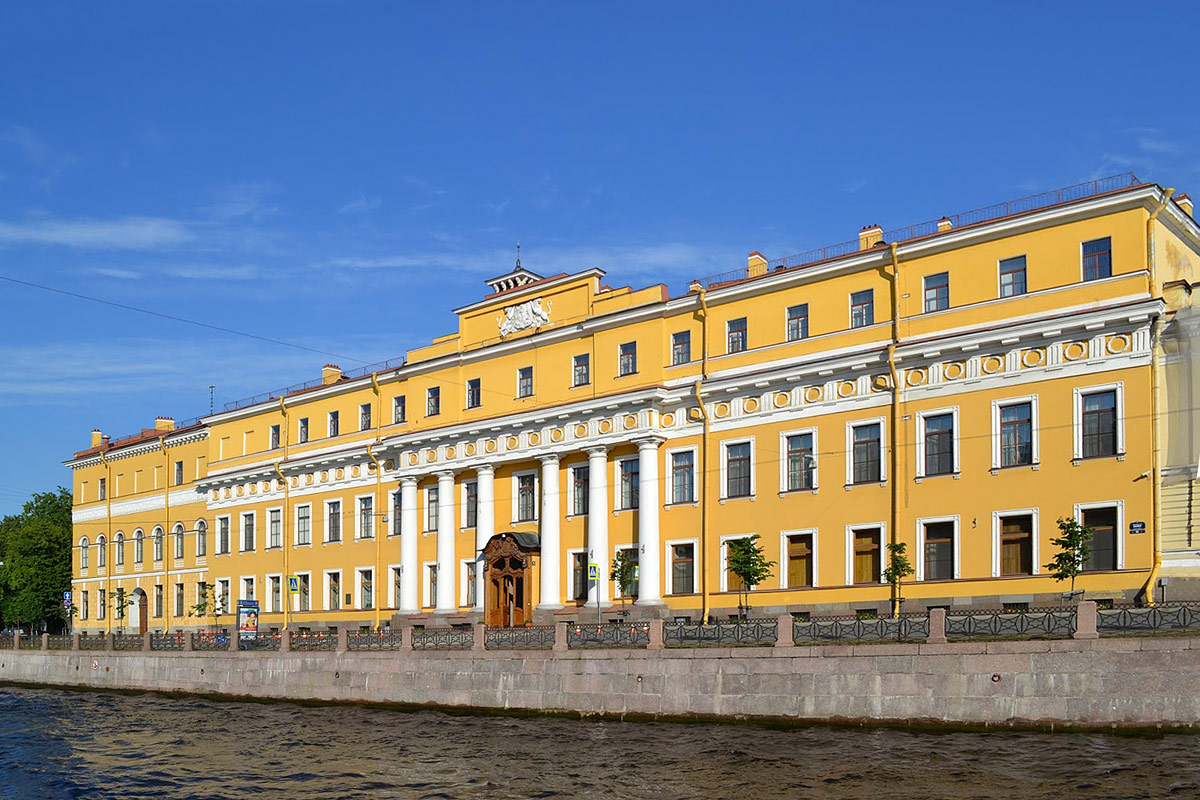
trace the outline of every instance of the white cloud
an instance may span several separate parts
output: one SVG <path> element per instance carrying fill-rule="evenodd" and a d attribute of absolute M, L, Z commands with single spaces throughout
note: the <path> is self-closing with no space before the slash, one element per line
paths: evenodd
<path fill-rule="evenodd" d="M 100 267 L 86 269 L 84 273 L 123 280 L 134 280 L 142 278 L 142 274 L 136 271 L 118 268 Z"/>
<path fill-rule="evenodd" d="M 46 160 L 50 153 L 50 147 L 30 129 L 24 126 L 15 124 L 8 124 L 0 133 L 0 144 L 10 144 L 20 151 L 28 162 L 34 164 L 40 164 Z"/>
<path fill-rule="evenodd" d="M 1138 144 L 1140 149 L 1146 152 L 1168 155 L 1179 155 L 1183 152 L 1183 148 L 1173 142 L 1164 139 L 1147 136 L 1144 136 L 1139 139 Z"/>
<path fill-rule="evenodd" d="M 380 198 L 376 197 L 369 197 L 360 192 L 355 198 L 341 206 L 338 210 L 338 214 L 349 214 L 364 213 L 378 208 L 381 204 Z"/>
<path fill-rule="evenodd" d="M 229 221 L 237 219 L 247 219 L 252 222 L 257 222 L 279 211 L 279 206 L 266 201 L 266 196 L 274 191 L 274 186 L 264 182 L 245 182 L 230 186 L 218 194 L 216 202 L 200 209 L 220 221 Z"/>
<path fill-rule="evenodd" d="M 177 220 L 153 217 L 125 217 L 118 219 L 104 220 L 84 219 L 80 220 L 48 219 L 23 222 L 0 221 L 0 243 L 65 246 L 81 249 L 113 249 L 146 250 L 177 245 L 191 241 L 195 236 L 186 224 Z"/>

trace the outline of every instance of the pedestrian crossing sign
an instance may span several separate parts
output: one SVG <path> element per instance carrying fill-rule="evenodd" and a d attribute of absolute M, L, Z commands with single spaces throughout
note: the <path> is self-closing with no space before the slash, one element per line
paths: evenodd
<path fill-rule="evenodd" d="M 593 564 L 588 564 L 588 581 L 597 581 L 598 579 L 599 568 L 597 564 L 591 563 Z"/>
<path fill-rule="evenodd" d="M 289 593 L 299 593 L 299 582 L 297 576 L 289 576 L 288 581 Z"/>

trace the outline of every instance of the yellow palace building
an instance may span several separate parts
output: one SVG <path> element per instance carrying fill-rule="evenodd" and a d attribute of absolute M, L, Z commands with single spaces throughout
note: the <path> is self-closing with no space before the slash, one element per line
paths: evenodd
<path fill-rule="evenodd" d="M 326 364 L 320 380 L 243 401 L 195 422 L 177 425 L 166 417 L 135 436 L 113 441 L 99 433 L 73 459 L 76 630 L 190 629 L 211 623 L 194 609 L 208 595 L 226 612 L 244 598 L 259 601 L 263 627 L 291 629 L 484 622 L 492 626 L 609 617 L 627 601 L 635 615 L 702 618 L 737 613 L 738 587 L 726 568 L 727 542 L 755 534 L 775 568 L 749 595 L 755 613 L 885 611 L 894 598 L 882 576 L 889 542 L 904 543 L 916 572 L 899 586 L 904 608 L 1058 604 L 1066 587 L 1046 574 L 1058 517 L 1074 517 L 1094 529 L 1092 553 L 1077 586 L 1099 600 L 1158 602 L 1196 592 L 1189 576 L 1200 576 L 1200 540 L 1195 540 L 1197 456 L 1194 286 L 1200 273 L 1200 233 L 1188 197 L 1124 174 L 892 232 L 870 225 L 850 242 L 774 261 L 752 252 L 745 269 L 693 284 L 673 297 L 665 286 L 613 287 L 600 269 L 543 277 L 521 267 L 488 282 L 489 293 L 456 309 L 459 328 L 397 361 L 348 373 Z M 623 549 L 638 560 L 637 582 L 622 599 L 608 569 Z"/>

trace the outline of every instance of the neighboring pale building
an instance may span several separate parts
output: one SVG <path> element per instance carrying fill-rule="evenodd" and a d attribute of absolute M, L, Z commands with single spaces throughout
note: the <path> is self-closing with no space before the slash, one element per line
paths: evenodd
<path fill-rule="evenodd" d="M 237 403 L 192 424 L 159 419 L 154 429 L 114 442 L 94 433 L 92 447 L 67 462 L 74 471 L 77 629 L 206 626 L 194 608 L 210 592 L 228 610 L 241 598 L 259 600 L 263 626 L 302 628 L 468 622 L 508 625 L 576 618 L 612 617 L 620 599 L 607 574 L 617 551 L 629 549 L 639 561 L 634 613 L 694 617 L 736 614 L 739 588 L 724 566 L 728 541 L 756 533 L 776 568 L 750 595 L 756 613 L 885 611 L 892 591 L 881 579 L 889 542 L 903 542 L 917 572 L 901 586 L 905 608 L 1058 604 L 1065 587 L 1046 575 L 1057 518 L 1074 516 L 1095 529 L 1092 556 L 1078 585 L 1096 600 L 1143 601 L 1148 586 L 1182 597 L 1200 566 L 1193 540 L 1197 459 L 1194 285 L 1200 272 L 1200 234 L 1188 200 L 1126 174 L 897 231 L 864 228 L 856 241 L 774 261 L 752 252 L 747 267 L 670 295 L 665 286 L 610 288 L 599 269 L 542 277 L 520 267 L 489 282 L 490 293 L 457 309 L 458 329 L 396 362 L 345 373 L 328 364 L 320 380 Z M 134 597 L 134 607 L 115 620 L 115 596 Z"/>

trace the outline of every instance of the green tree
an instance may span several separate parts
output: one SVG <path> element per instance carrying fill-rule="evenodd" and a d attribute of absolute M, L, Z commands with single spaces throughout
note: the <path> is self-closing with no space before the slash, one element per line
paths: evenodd
<path fill-rule="evenodd" d="M 769 576 L 776 562 L 766 559 L 763 548 L 757 541 L 761 538 L 757 533 L 750 536 L 729 540 L 727 544 L 727 565 L 729 572 L 738 578 L 739 598 L 739 613 L 744 620 L 749 609 L 749 592 Z"/>
<path fill-rule="evenodd" d="M 627 598 L 631 596 L 637 581 L 638 565 L 638 559 L 636 551 L 632 549 L 622 549 L 617 551 L 611 566 L 609 579 L 617 585 L 623 607 Z"/>
<path fill-rule="evenodd" d="M 888 558 L 887 565 L 883 572 L 884 579 L 892 588 L 893 619 L 898 617 L 900 612 L 900 584 L 903 579 L 914 574 L 915 570 L 906 554 L 906 544 L 902 542 L 895 542 L 887 544 Z"/>
<path fill-rule="evenodd" d="M 191 617 L 204 618 L 208 616 L 211 620 L 211 627 L 215 630 L 219 623 L 219 617 L 223 610 L 216 595 L 216 587 L 212 584 L 204 584 L 197 596 L 197 603 L 187 608 L 187 615 Z"/>
<path fill-rule="evenodd" d="M 31 629 L 52 628 L 61 629 L 69 618 L 69 612 L 62 606 L 62 593 L 71 589 L 72 565 L 71 557 L 72 547 L 71 494 L 61 486 L 56 492 L 35 493 L 25 504 L 21 513 L 4 517 L 0 522 L 0 607 L 0 619 L 6 624 L 29 624 Z"/>
<path fill-rule="evenodd" d="M 1050 540 L 1059 550 L 1045 567 L 1057 581 L 1071 580 L 1071 594 L 1075 593 L 1075 579 L 1083 571 L 1091 552 L 1091 544 L 1094 532 L 1093 527 L 1081 525 L 1075 518 L 1060 517 L 1057 521 L 1060 535 Z"/>

